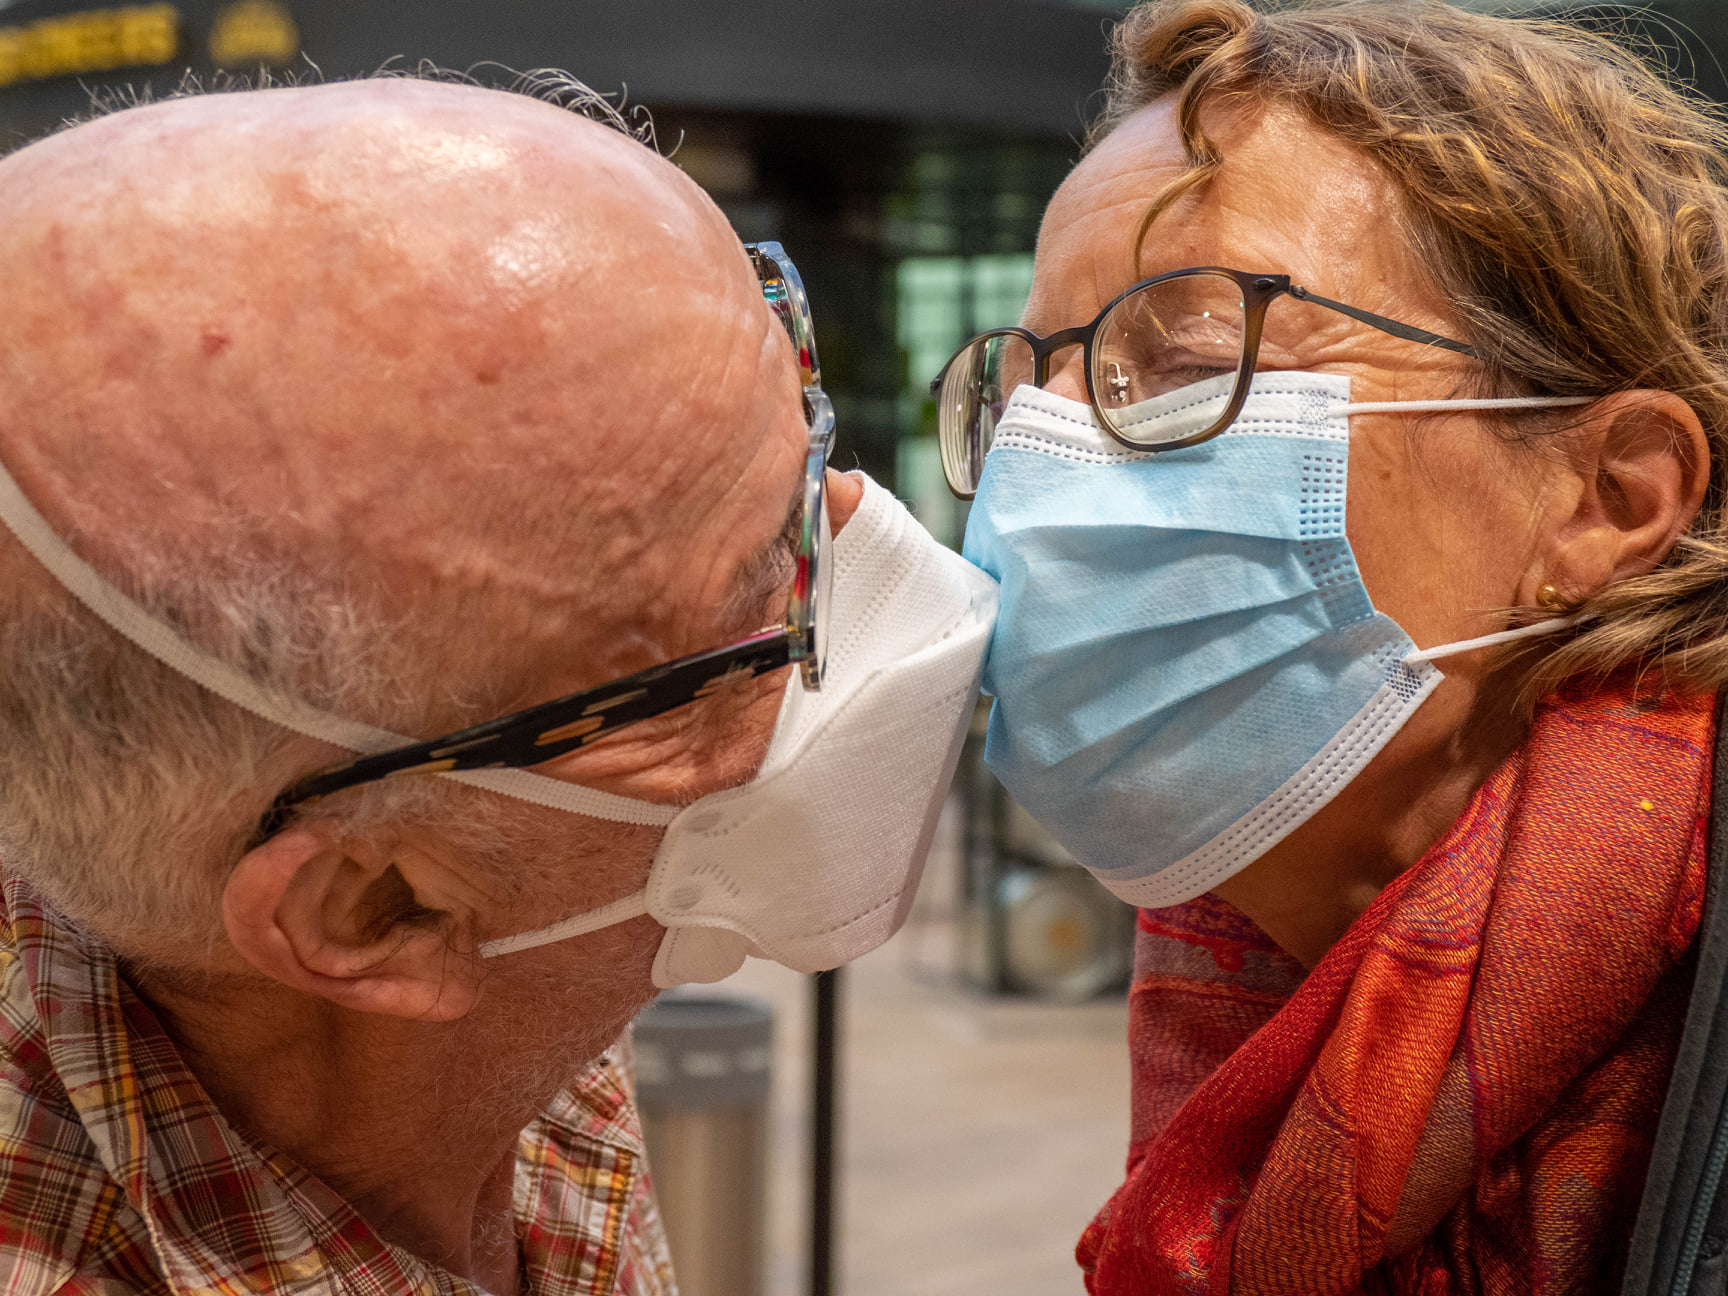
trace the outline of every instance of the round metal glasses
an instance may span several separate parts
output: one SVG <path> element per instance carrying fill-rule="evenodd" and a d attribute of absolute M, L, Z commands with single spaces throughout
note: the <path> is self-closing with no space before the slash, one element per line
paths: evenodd
<path fill-rule="evenodd" d="M 1117 296 L 1088 324 L 1041 337 L 1019 326 L 992 330 L 973 338 L 957 351 L 930 385 L 938 407 L 938 435 L 944 472 L 950 489 L 963 500 L 974 496 L 1003 410 L 1015 388 L 1026 383 L 1041 387 L 1049 380 L 1051 356 L 1067 347 L 1082 346 L 1087 396 L 1100 424 L 1116 441 L 1136 451 L 1157 452 L 1197 445 L 1224 431 L 1240 414 L 1255 373 L 1266 310 L 1273 300 L 1286 296 L 1348 316 L 1390 335 L 1474 357 L 1470 345 L 1315 294 L 1279 274 L 1253 273 L 1219 267 L 1192 267 L 1169 272 L 1136 283 Z M 1234 381 L 1200 401 L 1202 420 L 1181 420 L 1173 434 L 1168 419 L 1171 392 L 1227 375 Z"/>

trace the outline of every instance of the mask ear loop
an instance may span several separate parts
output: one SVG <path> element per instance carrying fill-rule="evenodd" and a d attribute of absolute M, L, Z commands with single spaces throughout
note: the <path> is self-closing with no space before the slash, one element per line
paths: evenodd
<path fill-rule="evenodd" d="M 234 667 L 195 646 L 112 585 L 70 548 L 29 500 L 4 465 L 0 463 L 0 522 L 39 563 L 75 598 L 93 614 L 148 655 L 212 693 L 272 723 L 347 751 L 372 754 L 416 741 L 384 729 L 329 714 L 266 689 Z M 664 827 L 679 813 L 681 806 L 654 803 L 574 785 L 523 769 L 445 771 L 436 775 L 530 803 L 603 820 Z"/>
<path fill-rule="evenodd" d="M 1555 397 L 1523 397 L 1419 400 L 1343 403 L 1335 412 L 1341 414 L 1406 413 L 1505 410 L 1563 407 L 1589 404 L 1598 398 L 1585 396 Z M 1578 624 L 1584 617 L 1579 613 L 1453 643 L 1415 651 L 1402 658 L 1403 665 L 1412 666 L 1482 648 L 1558 632 Z"/>
<path fill-rule="evenodd" d="M 480 957 L 488 959 L 569 939 L 637 918 L 648 913 L 646 889 L 595 910 L 576 915 L 544 928 L 486 942 L 478 946 Z"/>
<path fill-rule="evenodd" d="M 1584 619 L 1583 612 L 1568 616 L 1549 619 L 1529 625 L 1412 652 L 1401 659 L 1405 665 L 1412 666 L 1478 649 L 1554 633 L 1572 627 Z"/>
<path fill-rule="evenodd" d="M 1336 413 L 1351 414 L 1442 412 L 1481 410 L 1507 410 L 1573 406 L 1589 404 L 1598 398 L 1582 396 L 1569 397 L 1523 397 L 1419 400 L 1346 403 L 1337 409 Z"/>

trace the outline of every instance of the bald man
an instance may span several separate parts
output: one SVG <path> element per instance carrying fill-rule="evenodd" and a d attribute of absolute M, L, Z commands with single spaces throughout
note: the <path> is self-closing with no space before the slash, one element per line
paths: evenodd
<path fill-rule="evenodd" d="M 678 170 L 619 129 L 534 100 L 468 87 L 395 80 L 190 98 L 126 111 L 63 132 L 0 161 L 0 477 L 0 869 L 0 1286 L 7 1290 L 661 1292 L 671 1285 L 630 1098 L 605 1052 L 657 986 L 720 978 L 753 953 L 808 971 L 880 943 L 903 916 L 983 654 L 993 599 L 871 483 L 823 470 L 832 423 L 802 334 L 796 279 L 746 255 L 717 209 Z M 815 647 L 821 596 L 837 618 L 825 667 Z"/>

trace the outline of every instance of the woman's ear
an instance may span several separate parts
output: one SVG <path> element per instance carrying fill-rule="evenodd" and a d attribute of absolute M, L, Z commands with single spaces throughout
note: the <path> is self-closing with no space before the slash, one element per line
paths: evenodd
<path fill-rule="evenodd" d="M 231 943 L 252 966 L 277 982 L 353 1010 L 420 1020 L 451 1020 L 465 1015 L 478 1000 L 483 973 L 476 936 L 490 899 L 463 871 L 399 840 L 374 841 L 347 837 L 325 823 L 290 827 L 245 854 L 229 878 L 223 898 L 224 923 Z"/>
<path fill-rule="evenodd" d="M 1695 411 L 1676 395 L 1663 391 L 1642 390 L 1612 394 L 1585 408 L 1581 423 L 1566 436 L 1568 470 L 1565 489 L 1556 495 L 1548 543 L 1542 547 L 1541 570 L 1531 571 L 1524 601 L 1536 603 L 1536 588 L 1550 583 L 1564 602 L 1576 605 L 1614 581 L 1646 572 L 1663 561 L 1700 509 L 1709 480 L 1710 458 L 1708 443 Z"/>

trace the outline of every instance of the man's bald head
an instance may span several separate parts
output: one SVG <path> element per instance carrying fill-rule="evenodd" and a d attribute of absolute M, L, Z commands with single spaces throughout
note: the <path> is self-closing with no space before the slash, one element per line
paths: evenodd
<path fill-rule="evenodd" d="M 0 162 L 0 274 L 9 299 L 0 319 L 0 456 L 54 525 L 103 572 L 186 624 L 197 639 L 355 717 L 423 733 L 573 689 L 719 642 L 766 619 L 776 538 L 799 481 L 804 436 L 791 353 L 723 216 L 677 169 L 626 135 L 541 102 L 471 87 L 387 80 L 184 99 L 119 113 L 56 135 Z M 8 623 L 63 601 L 20 550 L 4 549 Z M 268 587 L 302 612 L 299 626 L 263 625 L 239 594 Z M 106 670 L 149 674 L 136 653 L 115 647 Z M 389 626 L 393 663 L 363 663 Z M 382 687 L 358 699 L 344 670 Z M 362 621 L 338 653 L 344 618 Z M 43 840 L 11 823 L 6 837 Z"/>
<path fill-rule="evenodd" d="M 6 452 L 51 513 L 97 545 L 221 555 L 238 539 L 311 564 L 370 559 L 351 578 L 379 585 L 359 592 L 422 613 L 475 611 L 467 598 L 502 581 L 569 614 L 571 596 L 593 590 L 592 575 L 658 556 L 654 582 L 684 568 L 677 541 L 703 542 L 691 515 L 698 490 L 741 473 L 772 424 L 784 443 L 795 402 L 792 369 L 737 242 L 714 206 L 678 170 L 625 135 L 538 101 L 467 87 L 394 80 L 182 100 L 108 117 L 50 139 L 0 164 L 0 270 L 10 299 L 0 330 L 0 430 Z M 516 560 L 521 572 L 469 571 L 468 565 Z M 229 535 L 239 519 L 270 519 L 244 539 Z M 536 560 L 567 554 L 559 573 Z"/>

